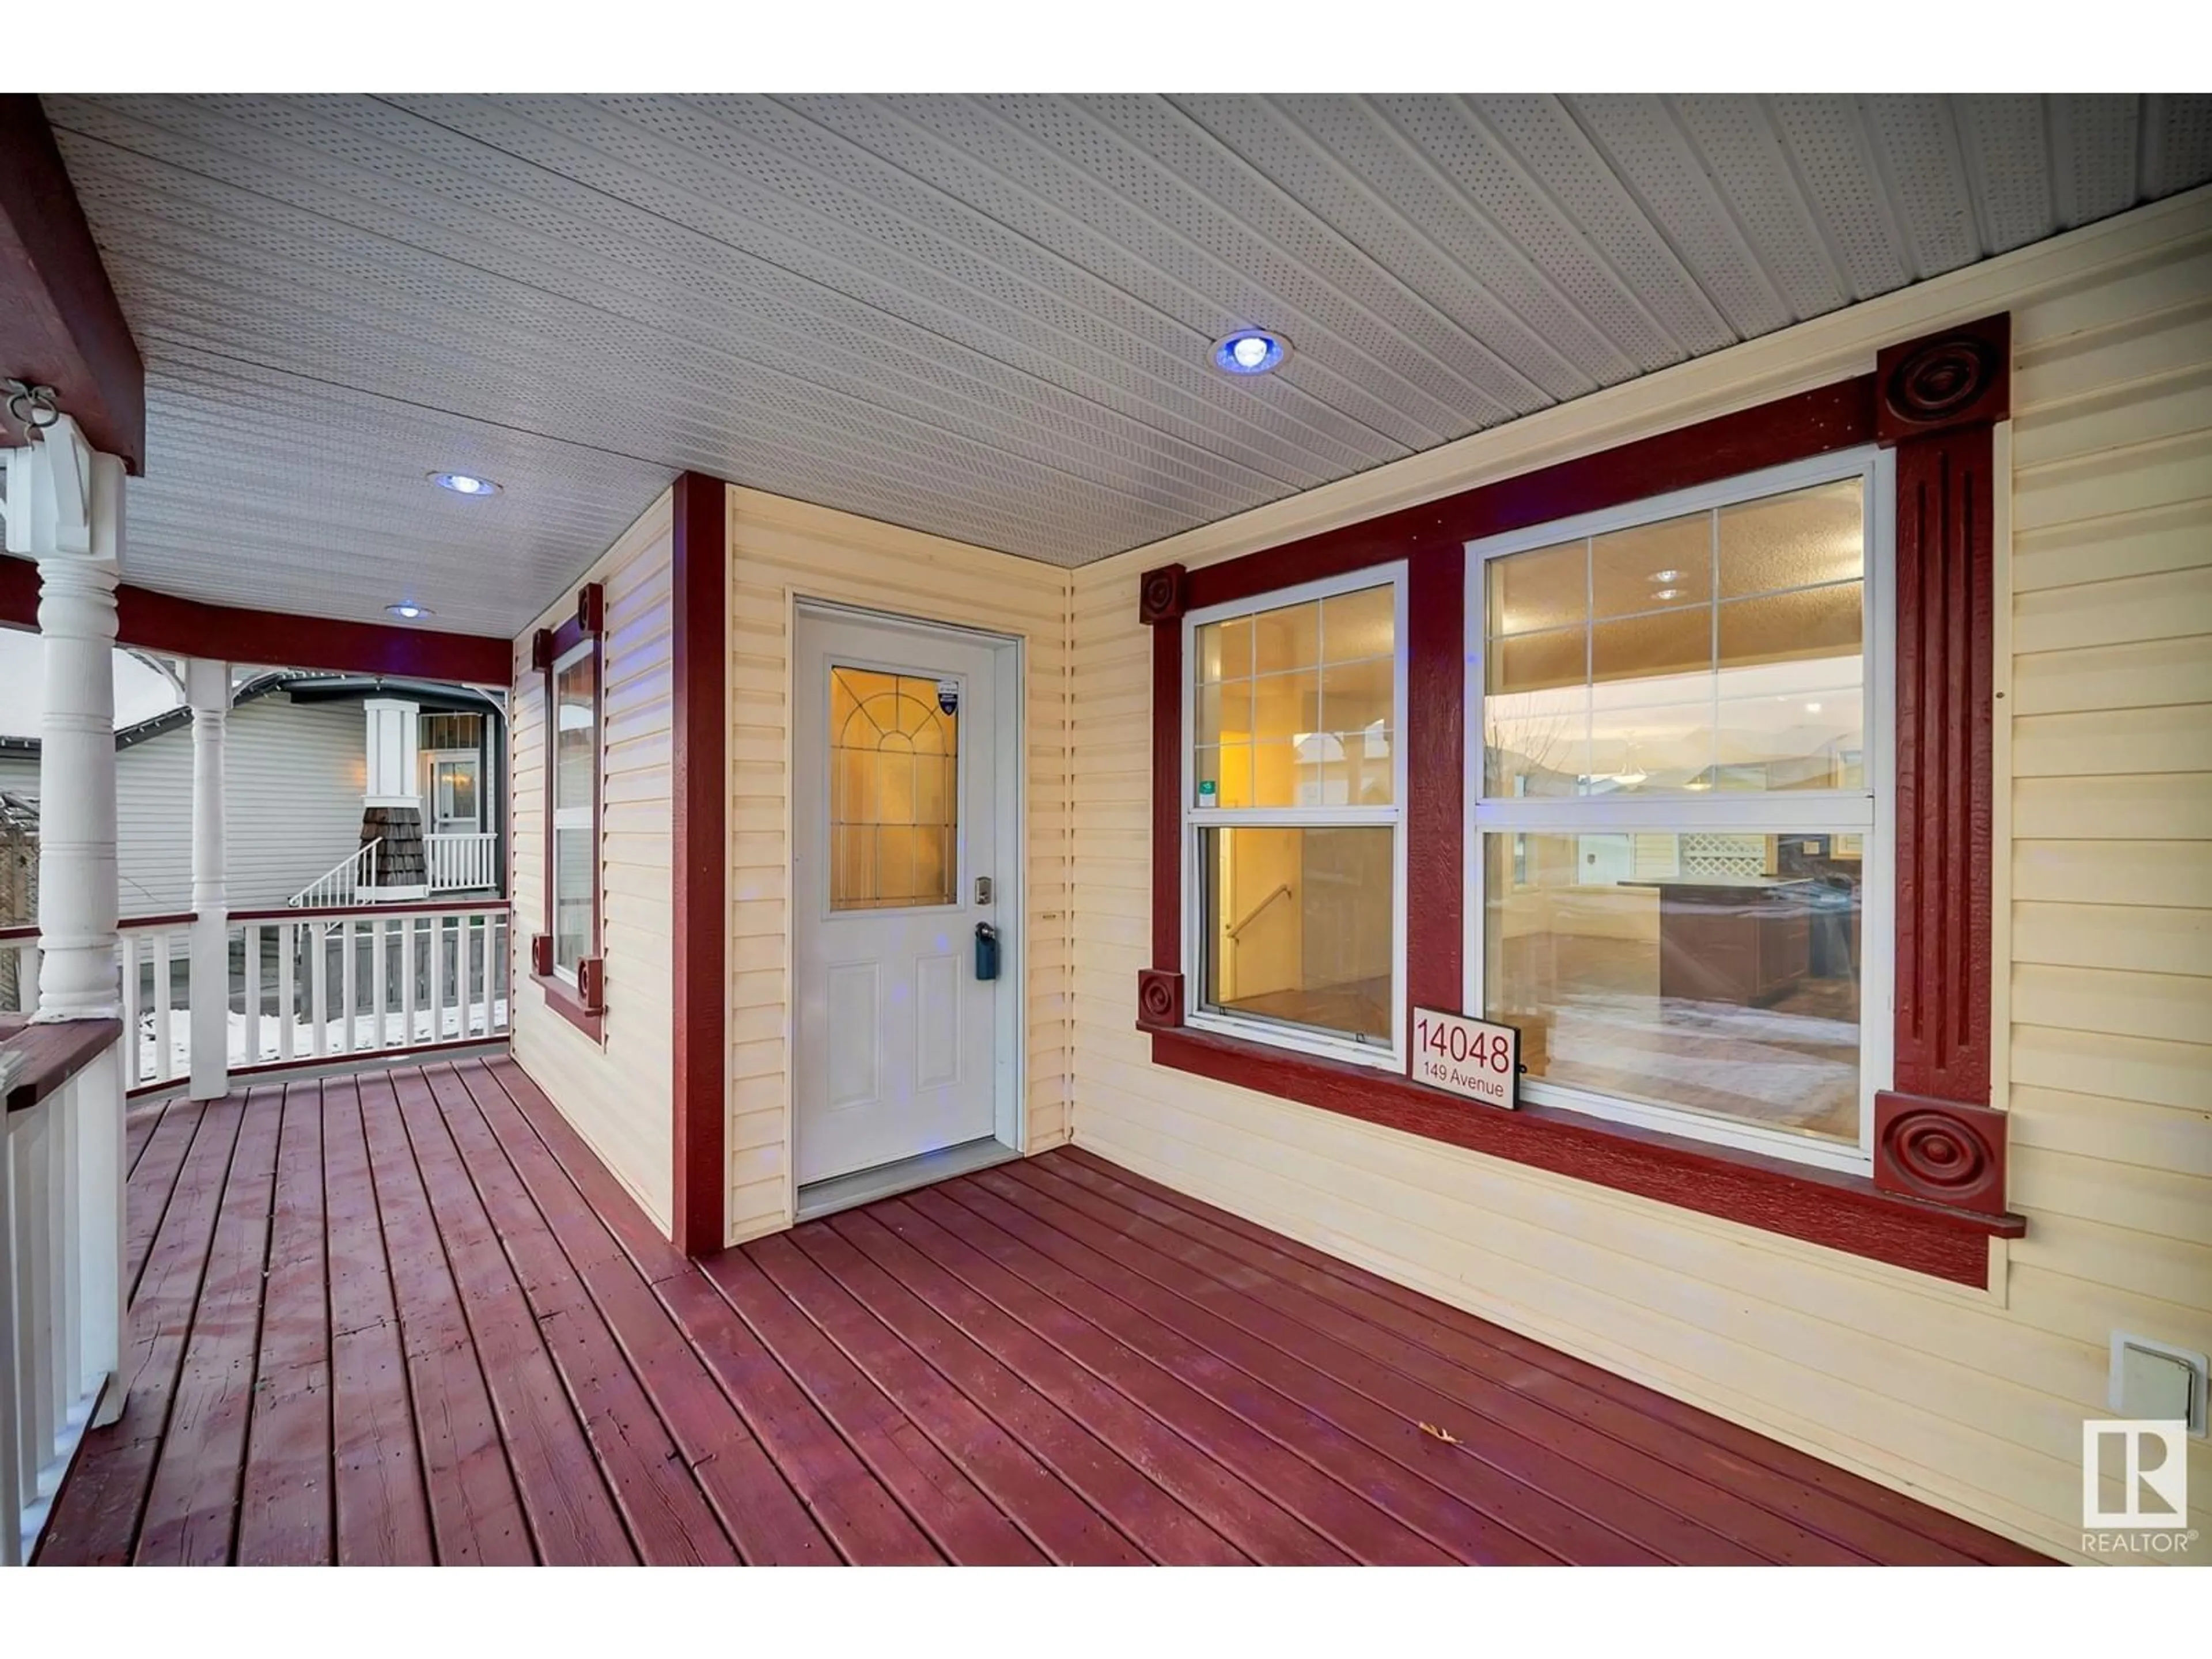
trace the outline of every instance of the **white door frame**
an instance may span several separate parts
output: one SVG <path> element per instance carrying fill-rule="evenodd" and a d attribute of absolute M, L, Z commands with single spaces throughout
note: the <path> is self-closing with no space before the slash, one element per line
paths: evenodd
<path fill-rule="evenodd" d="M 1030 795 L 1025 733 L 1026 641 L 1022 636 L 908 616 L 790 592 L 787 600 L 786 794 L 784 812 L 787 925 L 783 960 L 790 1047 L 786 1091 L 785 1158 L 788 1212 L 796 1217 L 799 1207 L 797 1153 L 798 1048 L 796 939 L 804 918 L 796 867 L 798 762 L 796 738 L 799 664 L 794 644 L 801 617 L 862 623 L 908 633 L 921 640 L 951 639 L 991 650 L 996 677 L 996 761 L 1000 787 L 994 829 L 999 848 L 994 906 L 1000 917 L 1000 979 L 1007 988 L 995 999 L 994 1057 L 994 1139 L 1015 1155 L 1025 1151 L 1027 1136 L 1028 927 L 1026 900 L 1029 874 L 1028 808 Z"/>

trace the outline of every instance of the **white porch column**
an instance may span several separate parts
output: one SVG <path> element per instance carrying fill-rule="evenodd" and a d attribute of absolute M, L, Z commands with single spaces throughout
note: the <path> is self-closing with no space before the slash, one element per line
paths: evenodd
<path fill-rule="evenodd" d="M 124 463 L 92 450 L 73 418 L 59 416 L 30 445 L 2 452 L 6 550 L 37 562 L 45 707 L 41 732 L 40 908 L 41 963 L 37 1021 L 53 1022 L 119 1016 L 116 756 L 113 724 L 112 651 L 117 631 L 116 593 L 123 544 Z M 125 1256 L 125 1080 L 118 1057 L 128 1048 L 103 1054 L 73 1085 L 78 1105 L 81 1332 L 78 1359 L 84 1379 L 110 1378 L 94 1425 L 114 1423 L 125 1406 L 122 1356 L 128 1322 Z"/>
<path fill-rule="evenodd" d="M 117 815 L 112 672 L 121 546 L 124 469 L 120 459 L 93 452 L 73 420 L 63 415 L 32 445 L 7 452 L 7 550 L 35 558 L 40 582 L 39 623 L 43 642 L 45 706 L 40 767 L 40 992 L 36 1019 L 46 1021 L 118 1016 Z"/>
<path fill-rule="evenodd" d="M 230 989 L 228 945 L 226 823 L 224 815 L 226 727 L 230 702 L 228 663 L 195 658 L 187 661 L 185 675 L 193 738 L 192 900 L 195 915 L 190 944 L 190 1097 L 196 1100 L 220 1099 L 228 1092 L 228 1012 Z M 247 1011 L 248 1031 L 252 1030 L 252 1011 Z"/>

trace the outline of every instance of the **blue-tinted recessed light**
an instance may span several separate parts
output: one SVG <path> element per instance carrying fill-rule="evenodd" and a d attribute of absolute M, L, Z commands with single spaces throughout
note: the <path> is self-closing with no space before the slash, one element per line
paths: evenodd
<path fill-rule="evenodd" d="M 410 601 L 404 601 L 386 605 L 387 612 L 405 620 L 413 620 L 434 614 L 429 608 Z"/>
<path fill-rule="evenodd" d="M 1285 360 L 1289 351 L 1288 343 L 1279 336 L 1259 330 L 1243 330 L 1228 336 L 1215 344 L 1211 354 L 1213 365 L 1224 373 L 1238 375 L 1255 375 L 1272 372 Z"/>
<path fill-rule="evenodd" d="M 429 474 L 431 481 L 441 488 L 459 495 L 472 497 L 486 497 L 500 493 L 501 487 L 497 483 L 478 476 L 465 473 L 441 471 Z"/>

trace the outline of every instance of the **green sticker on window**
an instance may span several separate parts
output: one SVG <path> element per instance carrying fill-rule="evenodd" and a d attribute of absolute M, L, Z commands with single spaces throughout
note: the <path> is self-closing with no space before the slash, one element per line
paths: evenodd
<path fill-rule="evenodd" d="M 1216 781 L 1209 779 L 1199 781 L 1198 791 L 1201 803 L 1210 805 L 1213 803 L 1218 793 L 1218 787 Z"/>

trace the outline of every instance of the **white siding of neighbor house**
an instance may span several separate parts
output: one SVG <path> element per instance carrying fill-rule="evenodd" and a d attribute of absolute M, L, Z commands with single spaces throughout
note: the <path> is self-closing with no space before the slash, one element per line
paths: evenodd
<path fill-rule="evenodd" d="M 1062 569 L 783 498 L 735 488 L 729 491 L 732 576 L 731 647 L 732 903 L 731 1028 L 734 1074 L 732 1093 L 728 1236 L 733 1243 L 791 1225 L 791 939 L 790 935 L 791 619 L 795 599 L 836 601 L 1020 637 L 1025 641 L 1027 1046 L 1026 1149 L 1033 1153 L 1069 1139 L 1068 1000 L 1071 813 L 1066 723 L 1069 576 Z"/>
<path fill-rule="evenodd" d="M 362 814 L 364 719 L 357 704 L 295 703 L 282 691 L 252 700 L 231 712 L 225 733 L 225 810 L 228 904 L 233 911 L 276 908 L 358 848 Z M 121 913 L 125 918 L 190 910 L 192 733 L 189 720 L 121 750 L 117 756 L 118 848 Z"/>
<path fill-rule="evenodd" d="M 580 580 L 604 583 L 606 604 L 603 701 L 603 796 L 600 848 L 606 1002 L 603 1042 L 595 1042 L 550 1009 L 529 974 L 529 939 L 550 927 L 544 911 L 546 710 L 543 677 L 530 667 L 531 634 L 574 614 L 574 587 L 515 641 L 507 798 L 514 855 L 514 1052 L 517 1060 L 665 1231 L 671 1224 L 672 1158 L 672 648 L 671 497 L 665 494 Z"/>
<path fill-rule="evenodd" d="M 2116 1328 L 2206 1351 L 2212 1343 L 2212 193 L 2200 191 L 1076 573 L 1072 677 L 1075 1133 L 1079 1142 L 1154 1177 L 2063 1558 L 2080 1559 L 2081 1423 L 2106 1414 L 2107 1339 Z M 1149 940 L 1150 635 L 1136 621 L 1139 573 L 1172 560 L 1194 567 L 1871 368 L 1875 346 L 2005 308 L 2014 313 L 2015 419 L 2000 438 L 2000 707 L 1996 1103 L 2012 1111 L 2010 1199 L 2029 1222 L 2026 1238 L 1992 1249 L 1992 1288 L 1981 1292 L 1148 1064 L 1147 1040 L 1133 1029 L 1134 981 Z M 2191 1442 L 2191 1522 L 2212 1536 L 2212 1454 Z"/>

